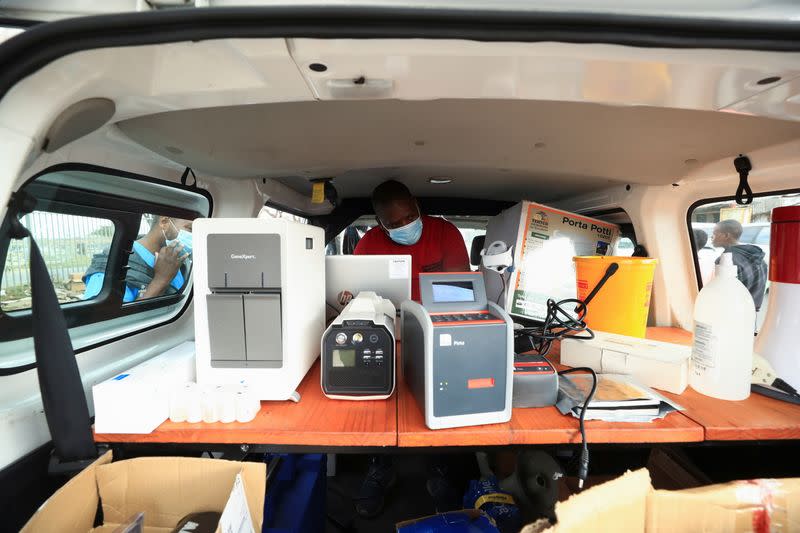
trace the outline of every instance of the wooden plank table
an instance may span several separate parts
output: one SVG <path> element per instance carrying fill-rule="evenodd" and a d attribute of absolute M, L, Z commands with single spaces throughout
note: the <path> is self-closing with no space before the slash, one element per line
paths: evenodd
<path fill-rule="evenodd" d="M 256 418 L 249 423 L 199 424 L 165 422 L 150 434 L 95 434 L 95 441 L 110 443 L 249 444 L 285 446 L 349 447 L 432 447 L 561 444 L 580 443 L 578 420 L 573 417 L 561 415 L 554 407 L 514 409 L 509 423 L 430 431 L 425 425 L 423 416 L 398 367 L 397 392 L 388 400 L 359 402 L 327 399 L 321 392 L 319 363 L 315 363 L 299 387 L 302 402 L 264 402 Z M 689 388 L 681 395 L 665 394 L 683 406 L 686 410 L 650 423 L 613 423 L 598 421 L 587 421 L 587 440 L 592 443 L 683 443 L 707 441 L 800 439 L 800 406 L 754 394 L 743 402 L 728 402 L 702 396 Z M 675 328 L 648 328 L 648 338 L 672 342 L 691 343 L 691 333 Z M 550 360 L 558 364 L 558 343 L 553 346 Z"/>
<path fill-rule="evenodd" d="M 720 400 L 705 396 L 688 387 L 681 395 L 663 393 L 686 408 L 684 414 L 705 428 L 705 441 L 732 441 L 800 439 L 800 405 L 785 402 L 754 393 L 746 400 L 735 402 Z M 647 335 L 653 339 L 677 343 L 688 344 L 692 343 L 692 333 L 676 328 L 650 328 Z"/>
<path fill-rule="evenodd" d="M 544 444 L 558 444 L 581 443 L 578 419 L 563 415 L 554 407 L 534 408 L 514 408 L 510 423 L 437 430 L 430 430 L 425 426 L 423 414 L 403 379 L 399 377 L 398 396 L 398 447 L 446 446 L 460 446 Z M 598 421 L 586 421 L 587 441 L 593 443 L 640 443 L 701 442 L 704 436 L 703 427 L 680 413 L 671 413 L 663 419 L 648 423 L 614 423 Z M 557 363 L 559 345 L 555 343 L 551 352 Z"/>
<path fill-rule="evenodd" d="M 262 402 L 261 408 L 255 419 L 246 423 L 174 423 L 168 420 L 150 434 L 95 434 L 95 442 L 120 443 L 154 443 L 255 444 L 333 447 L 384 447 L 397 445 L 397 394 L 386 400 L 361 402 L 329 399 L 323 395 L 320 384 L 320 369 L 317 361 L 302 382 L 298 390 L 302 396 L 299 404 L 289 401 Z"/>

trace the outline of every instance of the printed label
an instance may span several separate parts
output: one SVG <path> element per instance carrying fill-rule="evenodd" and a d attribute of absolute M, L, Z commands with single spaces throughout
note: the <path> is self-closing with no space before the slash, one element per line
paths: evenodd
<path fill-rule="evenodd" d="M 408 259 L 403 258 L 401 259 L 393 259 L 389 261 L 389 279 L 402 279 L 410 277 L 410 268 Z"/>
<path fill-rule="evenodd" d="M 693 365 L 708 368 L 715 368 L 717 365 L 715 349 L 717 340 L 710 325 L 697 321 L 695 323 L 695 331 L 692 358 Z"/>

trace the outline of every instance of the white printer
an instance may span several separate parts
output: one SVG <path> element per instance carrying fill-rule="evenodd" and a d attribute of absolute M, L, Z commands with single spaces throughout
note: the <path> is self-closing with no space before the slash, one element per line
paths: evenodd
<path fill-rule="evenodd" d="M 194 306 L 197 378 L 199 384 L 247 384 L 261 400 L 300 400 L 295 390 L 319 354 L 319 340 L 325 328 L 324 275 L 324 232 L 322 228 L 281 219 L 219 218 L 195 220 L 193 224 L 194 244 Z"/>

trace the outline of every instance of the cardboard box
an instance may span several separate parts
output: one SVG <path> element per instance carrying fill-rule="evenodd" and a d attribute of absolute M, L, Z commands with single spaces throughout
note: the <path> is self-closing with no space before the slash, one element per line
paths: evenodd
<path fill-rule="evenodd" d="M 800 478 L 788 479 L 767 479 L 740 481 L 676 491 L 652 490 L 648 496 L 645 529 L 648 533 L 687 532 L 702 531 L 706 533 L 750 533 L 788 532 L 800 530 Z"/>
<path fill-rule="evenodd" d="M 595 331 L 595 338 L 590 340 L 562 339 L 560 360 L 562 364 L 573 367 L 587 366 L 599 373 L 623 374 L 632 376 L 643 385 L 677 394 L 682 394 L 688 384 L 688 376 L 692 347 L 688 346 L 603 332 Z"/>
<path fill-rule="evenodd" d="M 145 457 L 112 463 L 112 453 L 108 452 L 69 481 L 43 504 L 23 528 L 22 533 L 108 533 L 139 512 L 144 512 L 145 533 L 169 533 L 183 517 L 193 512 L 211 511 L 224 513 L 217 532 L 226 531 L 261 531 L 266 485 L 266 465 L 262 463 L 239 462 L 209 459 L 173 457 Z M 93 529 L 98 503 L 102 504 L 104 523 Z M 226 520 L 233 529 L 224 529 Z M 237 528 L 238 523 L 244 523 L 245 527 Z"/>
<path fill-rule="evenodd" d="M 543 321 L 546 315 L 546 300 L 551 298 L 557 301 L 567 298 L 576 298 L 577 291 L 573 256 L 602 255 L 611 255 L 620 233 L 620 226 L 527 201 L 523 201 L 503 211 L 488 222 L 485 243 L 488 248 L 494 241 L 501 241 L 513 249 L 514 270 L 507 277 L 507 288 L 504 307 L 511 315 Z M 484 272 L 487 300 L 498 301 L 505 285 L 497 272 Z"/>
<path fill-rule="evenodd" d="M 525 527 L 521 533 L 584 533 L 588 531 L 613 531 L 623 533 L 693 533 L 699 531 L 706 533 L 766 533 L 774 531 L 800 531 L 800 479 L 770 479 L 733 482 L 673 491 L 652 489 L 647 469 L 640 469 L 572 496 L 567 501 L 556 504 L 557 524 L 551 526 L 539 522 Z"/>
<path fill-rule="evenodd" d="M 92 387 L 95 420 L 94 429 L 96 433 L 146 434 L 151 432 L 169 417 L 169 403 L 170 393 L 186 383 L 195 381 L 195 349 L 194 342 L 185 342 L 165 352 Z"/>
<path fill-rule="evenodd" d="M 634 472 L 628 472 L 619 478 L 591 488 L 572 496 L 566 501 L 557 503 L 555 510 L 558 523 L 551 527 L 543 529 L 524 528 L 522 533 L 534 533 L 534 531 L 546 531 L 550 533 L 585 533 L 591 531 L 613 531 L 617 533 L 640 533 L 644 531 L 647 497 L 651 488 L 649 475 L 646 469 L 641 469 Z"/>

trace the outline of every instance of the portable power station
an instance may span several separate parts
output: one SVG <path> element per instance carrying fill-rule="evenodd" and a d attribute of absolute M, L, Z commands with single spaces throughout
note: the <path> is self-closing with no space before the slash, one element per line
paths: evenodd
<path fill-rule="evenodd" d="M 321 386 L 325 395 L 332 399 L 366 400 L 386 399 L 393 393 L 395 386 L 395 321 L 396 309 L 390 300 L 380 297 L 376 293 L 364 291 L 358 294 L 342 311 L 323 334 L 321 344 Z"/>

